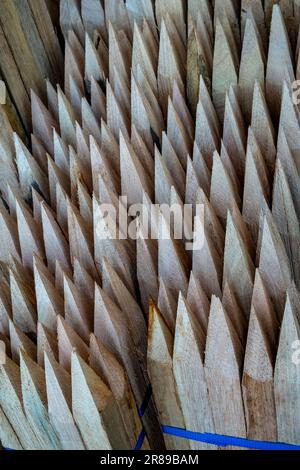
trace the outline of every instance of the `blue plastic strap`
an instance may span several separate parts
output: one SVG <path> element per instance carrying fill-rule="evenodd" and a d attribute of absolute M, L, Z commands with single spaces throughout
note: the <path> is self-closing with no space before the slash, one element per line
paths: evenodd
<path fill-rule="evenodd" d="M 186 430 L 174 427 L 168 426 L 162 426 L 163 433 L 185 439 L 191 440 L 214 445 L 221 447 L 233 446 L 243 448 L 259 450 L 272 451 L 276 451 L 300 450 L 300 446 L 283 443 L 267 442 L 263 441 L 249 440 L 248 439 L 208 433 L 199 433 Z"/>
<path fill-rule="evenodd" d="M 243 438 L 207 433 L 198 433 L 182 429 L 169 426 L 162 426 L 162 430 L 164 434 L 171 435 L 176 437 L 214 445 L 220 447 L 226 447 L 231 446 L 256 450 L 269 451 L 300 451 L 300 446 L 283 443 L 278 443 L 262 441 L 250 440 Z M 134 450 L 140 450 L 146 436 L 144 429 L 141 432 Z M 11 451 L 12 449 L 5 448 L 4 451 Z"/>
<path fill-rule="evenodd" d="M 145 439 L 146 435 L 144 430 L 142 430 L 140 434 L 134 450 L 136 451 L 141 450 L 143 444 Z"/>
<path fill-rule="evenodd" d="M 149 385 L 146 391 L 146 393 L 142 404 L 138 411 L 139 417 L 141 418 L 143 417 L 145 413 L 152 395 L 152 389 L 151 385 Z"/>
<path fill-rule="evenodd" d="M 147 408 L 152 395 L 152 388 L 150 383 L 147 389 L 145 396 L 141 406 L 138 410 L 139 418 L 143 418 Z M 143 428 L 140 434 L 134 450 L 140 450 L 144 442 L 146 435 L 144 430 Z"/>
<path fill-rule="evenodd" d="M 300 451 L 300 446 L 291 444 L 270 442 L 253 440 L 248 439 L 222 435 L 209 433 L 198 433 L 170 426 L 162 426 L 162 430 L 164 434 L 171 435 L 180 438 L 209 444 L 221 447 L 226 447 L 231 446 L 256 450 L 273 451 Z M 138 412 L 141 419 L 144 415 L 150 400 L 152 393 L 151 385 L 148 386 L 143 402 Z M 140 450 L 146 436 L 144 429 L 142 429 L 134 450 Z M 6 448 L 5 451 L 9 451 L 13 449 Z"/>
<path fill-rule="evenodd" d="M 250 440 L 245 438 L 241 438 L 209 433 L 199 433 L 186 430 L 170 426 L 162 426 L 162 430 L 164 434 L 170 435 L 181 438 L 209 444 L 221 447 L 226 447 L 231 446 L 256 450 L 271 451 L 300 451 L 300 446 L 285 443 Z M 143 417 L 149 403 L 152 392 L 151 385 L 149 385 L 143 403 L 138 411 L 141 418 Z M 135 450 L 140 450 L 146 436 L 144 429 L 141 432 L 136 445 Z"/>

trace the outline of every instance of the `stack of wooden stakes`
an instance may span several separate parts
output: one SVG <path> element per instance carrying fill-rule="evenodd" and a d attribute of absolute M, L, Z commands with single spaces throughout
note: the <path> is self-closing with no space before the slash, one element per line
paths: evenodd
<path fill-rule="evenodd" d="M 300 116 L 293 92 L 300 70 L 300 0 L 59 0 L 0 0 L 0 76 L 7 84 L 8 104 L 0 109 L 0 344 L 7 352 L 0 365 L 0 441 L 5 448 L 21 449 L 134 449 L 144 428 L 143 449 L 218 449 L 212 445 L 163 434 L 161 425 L 203 433 L 212 433 L 256 440 L 300 444 L 300 266 Z M 127 196 L 128 207 L 138 203 L 149 216 L 153 204 L 178 205 L 184 212 L 184 203 L 203 208 L 203 217 L 195 218 L 194 232 L 203 236 L 201 249 L 186 250 L 186 239 L 162 239 L 161 232 L 170 228 L 163 214 L 158 214 L 151 228 L 156 237 L 145 237 L 148 230 L 143 217 L 128 213 L 119 196 Z M 116 238 L 106 207 L 112 207 L 119 216 L 121 239 Z M 129 225 L 138 236 L 136 240 L 124 235 Z M 64 59 L 59 46 L 64 36 Z M 61 31 L 55 23 L 58 13 Z"/>

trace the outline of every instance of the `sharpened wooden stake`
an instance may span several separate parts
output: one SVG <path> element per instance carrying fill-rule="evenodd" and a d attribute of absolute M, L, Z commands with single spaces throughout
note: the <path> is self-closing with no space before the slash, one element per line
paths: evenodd
<path fill-rule="evenodd" d="M 298 79 L 300 68 L 300 0 L 188 0 L 17 0 L 1 0 L 0 5 L 0 446 L 29 450 L 133 450 L 161 451 L 218 449 L 216 445 L 166 434 L 163 425 L 203 434 L 217 434 L 267 442 L 300 445 L 299 385 L 300 195 L 300 124 Z"/>

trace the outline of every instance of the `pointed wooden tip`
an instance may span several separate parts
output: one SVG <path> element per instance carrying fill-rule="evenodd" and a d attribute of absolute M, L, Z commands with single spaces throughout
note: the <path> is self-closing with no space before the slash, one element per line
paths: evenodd
<path fill-rule="evenodd" d="M 88 346 L 86 344 L 81 338 L 73 329 L 62 317 L 58 316 L 57 323 L 58 344 L 59 356 L 59 363 L 68 371 L 70 371 L 71 363 L 71 356 L 73 349 L 76 349 L 81 356 L 86 360 L 88 360 L 89 352 Z"/>
<path fill-rule="evenodd" d="M 148 360 L 155 362 L 162 363 L 170 361 L 172 357 L 173 337 L 164 320 L 161 314 L 153 300 L 150 300 L 149 311 L 148 341 Z"/>
<path fill-rule="evenodd" d="M 42 367 L 44 367 L 44 353 L 53 356 L 57 361 L 58 357 L 58 348 L 57 335 L 55 331 L 55 333 L 44 325 L 38 321 L 37 328 L 37 354 L 38 364 Z"/>
<path fill-rule="evenodd" d="M 24 333 L 11 321 L 9 323 L 10 345 L 13 360 L 18 364 L 19 364 L 20 349 L 24 350 L 33 360 L 36 360 L 37 354 L 37 348 L 34 342 Z"/>

